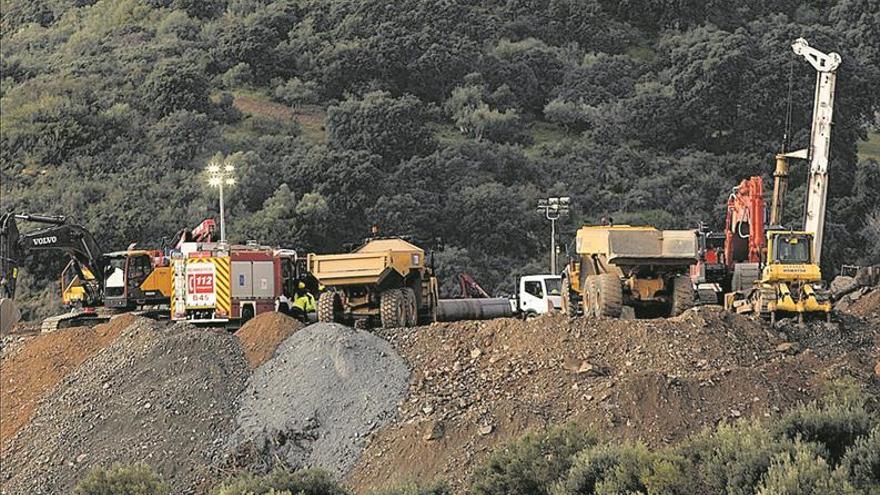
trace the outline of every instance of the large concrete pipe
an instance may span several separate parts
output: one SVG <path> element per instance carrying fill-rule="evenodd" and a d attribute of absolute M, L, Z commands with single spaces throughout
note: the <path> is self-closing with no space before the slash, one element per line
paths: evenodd
<path fill-rule="evenodd" d="M 438 301 L 438 321 L 446 321 L 479 320 L 515 316 L 510 304 L 510 299 L 506 298 L 484 298 L 480 299 L 442 299 Z"/>

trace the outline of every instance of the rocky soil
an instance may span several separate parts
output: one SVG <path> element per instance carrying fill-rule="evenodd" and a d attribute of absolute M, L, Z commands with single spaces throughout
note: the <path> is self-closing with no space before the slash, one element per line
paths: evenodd
<path fill-rule="evenodd" d="M 257 316 L 243 325 L 235 334 L 241 344 L 251 368 L 256 368 L 271 358 L 279 344 L 292 334 L 304 326 L 300 321 L 280 313 L 274 312 L 269 312 Z"/>
<path fill-rule="evenodd" d="M 43 400 L 33 419 L 8 443 L 8 455 L 4 458 L 2 494 L 46 494 L 69 493 L 76 482 L 97 466 L 115 463 L 147 462 L 171 484 L 173 494 L 193 493 L 208 480 L 215 481 L 214 467 L 224 462 L 225 440 L 235 428 L 236 399 L 244 388 L 249 373 L 247 361 L 236 339 L 225 332 L 193 328 L 184 324 L 166 326 L 150 320 L 139 319 L 121 333 L 114 343 L 73 371 Z"/>
<path fill-rule="evenodd" d="M 811 323 L 801 328 L 785 319 L 772 328 L 765 322 L 702 306 L 677 318 L 633 321 L 574 319 L 552 315 L 526 321 L 507 319 L 434 324 L 426 327 L 365 332 L 337 325 L 307 326 L 280 314 L 260 315 L 235 333 L 125 316 L 98 327 L 63 329 L 49 335 L 31 332 L 2 336 L 0 356 L 0 433 L 2 462 L 0 494 L 67 494 L 78 480 L 96 466 L 141 461 L 148 463 L 172 485 L 172 493 L 204 493 L 236 468 L 262 472 L 276 465 L 321 467 L 338 475 L 358 493 L 403 482 L 441 478 L 461 492 L 474 466 L 495 448 L 531 429 L 572 421 L 595 429 L 606 438 L 638 438 L 654 446 L 674 442 L 697 430 L 742 417 L 761 418 L 780 414 L 795 404 L 821 395 L 828 380 L 851 376 L 880 393 L 880 290 L 863 290 L 831 324 Z"/>
<path fill-rule="evenodd" d="M 853 376 L 877 390 L 880 384 L 873 374 L 880 347 L 880 325 L 846 315 L 836 324 L 815 323 L 802 328 L 785 321 L 774 328 L 762 322 L 703 306 L 674 319 L 628 321 L 575 319 L 552 315 L 524 322 L 511 319 L 435 324 L 428 327 L 382 333 L 409 362 L 414 371 L 407 400 L 399 408 L 397 420 L 372 437 L 356 468 L 345 478 L 349 486 L 360 492 L 410 480 L 445 479 L 460 491 L 475 464 L 484 459 L 492 449 L 530 429 L 574 421 L 594 429 L 607 438 L 639 438 L 652 445 L 671 443 L 703 428 L 741 417 L 766 417 L 780 413 L 797 403 L 818 397 L 827 381 L 842 376 Z"/>
<path fill-rule="evenodd" d="M 396 412 L 396 407 L 406 391 L 410 375 L 407 365 L 386 341 L 368 332 L 339 325 L 317 323 L 300 330 L 283 342 L 273 357 L 254 372 L 242 397 L 237 419 L 238 427 L 230 442 L 236 452 L 237 464 L 247 466 L 252 470 L 268 471 L 280 462 L 289 467 L 318 467 L 338 475 L 346 473 L 357 460 L 366 438 L 372 431 L 388 422 Z"/>
<path fill-rule="evenodd" d="M 16 339 L 11 347 L 5 347 L 0 363 L 0 441 L 0 460 L 4 456 L 11 437 L 31 419 L 39 402 L 48 395 L 65 376 L 99 351 L 114 341 L 121 331 L 135 320 L 130 315 L 122 315 L 105 324 L 92 328 L 85 327 L 71 328 L 30 338 L 11 335 L 9 340 Z"/>

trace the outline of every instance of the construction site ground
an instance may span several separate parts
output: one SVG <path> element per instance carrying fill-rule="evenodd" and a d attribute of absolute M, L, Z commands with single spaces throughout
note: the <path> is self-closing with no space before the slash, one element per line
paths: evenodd
<path fill-rule="evenodd" d="M 70 328 L 47 334 L 30 333 L 3 335 L 0 362 L 0 443 L 2 493 L 66 493 L 89 469 L 114 462 L 146 461 L 171 483 L 174 493 L 202 493 L 237 469 L 268 469 L 267 461 L 282 455 L 296 463 L 328 469 L 358 493 L 410 481 L 445 480 L 461 493 L 474 467 L 494 449 L 532 429 L 573 421 L 594 429 L 606 439 L 641 439 L 651 445 L 670 444 L 697 430 L 740 418 L 765 418 L 820 395 L 831 379 L 851 376 L 875 392 L 880 391 L 880 289 L 862 294 L 829 324 L 816 322 L 800 327 L 788 320 L 776 325 L 702 306 L 675 318 L 633 321 L 570 319 L 558 314 L 527 320 L 508 319 L 439 323 L 419 328 L 376 330 L 373 335 L 337 325 L 311 325 L 305 332 L 299 322 L 275 313 L 258 316 L 235 334 L 123 315 L 95 328 Z"/>

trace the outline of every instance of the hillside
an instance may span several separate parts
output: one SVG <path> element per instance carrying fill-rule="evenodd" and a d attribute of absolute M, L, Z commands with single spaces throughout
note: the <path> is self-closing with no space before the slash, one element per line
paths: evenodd
<path fill-rule="evenodd" d="M 646 0 L 631 2 L 552 0 L 529 2 L 407 0 L 393 4 L 373 0 L 239 0 L 200 2 L 181 0 L 62 1 L 10 0 L 3 2 L 0 41 L 0 146 L 0 209 L 67 215 L 95 232 L 106 252 L 136 243 L 159 246 L 161 239 L 216 213 L 217 202 L 201 171 L 218 152 L 236 164 L 238 185 L 228 193 L 229 231 L 234 240 L 254 239 L 308 251 L 331 251 L 364 237 L 373 223 L 387 233 L 409 234 L 433 249 L 445 290 L 452 290 L 452 274 L 467 270 L 492 291 L 504 293 L 516 273 L 541 270 L 549 242 L 546 222 L 533 210 L 538 197 L 571 195 L 574 209 L 560 225 L 565 240 L 578 225 L 612 215 L 616 222 L 651 223 L 661 227 L 694 227 L 701 221 L 719 227 L 726 194 L 740 179 L 755 173 L 770 179 L 773 154 L 780 149 L 789 97 L 792 103 L 791 150 L 807 141 L 815 73 L 791 52 L 790 43 L 799 36 L 842 57 L 835 112 L 825 271 L 830 275 L 843 263 L 879 262 L 880 170 L 869 141 L 857 156 L 857 144 L 867 139 L 880 101 L 880 14 L 870 0 L 819 2 L 711 2 L 694 5 Z M 27 314 L 35 318 L 57 309 L 56 279 L 64 260 L 47 253 L 25 267 L 19 294 Z M 804 167 L 796 165 L 787 219 L 794 224 L 800 216 Z"/>

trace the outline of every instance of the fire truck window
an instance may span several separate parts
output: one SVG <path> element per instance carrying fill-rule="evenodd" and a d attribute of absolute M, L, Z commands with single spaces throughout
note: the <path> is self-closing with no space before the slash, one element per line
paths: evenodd
<path fill-rule="evenodd" d="M 538 298 L 542 298 L 544 296 L 540 281 L 526 281 L 524 285 L 525 292 L 529 294 Z"/>

